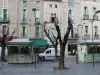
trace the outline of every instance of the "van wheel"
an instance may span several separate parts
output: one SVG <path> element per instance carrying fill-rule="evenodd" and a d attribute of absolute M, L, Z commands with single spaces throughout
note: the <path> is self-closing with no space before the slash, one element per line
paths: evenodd
<path fill-rule="evenodd" d="M 45 59 L 44 55 L 42 58 L 42 61 L 46 60 Z"/>

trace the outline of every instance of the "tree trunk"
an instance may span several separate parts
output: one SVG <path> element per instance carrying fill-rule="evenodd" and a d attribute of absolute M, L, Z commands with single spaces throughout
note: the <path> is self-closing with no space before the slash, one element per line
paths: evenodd
<path fill-rule="evenodd" d="M 58 51 L 56 46 L 55 49 L 55 61 L 59 60 L 57 58 Z"/>
<path fill-rule="evenodd" d="M 1 56 L 1 60 L 4 61 L 5 61 L 5 45 L 2 46 Z"/>
<path fill-rule="evenodd" d="M 5 51 L 6 43 L 5 42 L 7 35 L 3 35 L 2 45 L 1 58 L 2 61 L 5 61 Z"/>
<path fill-rule="evenodd" d="M 63 70 L 64 69 L 65 69 L 64 61 L 65 53 L 65 46 L 61 45 L 60 46 L 60 54 L 59 65 L 59 69 Z"/>

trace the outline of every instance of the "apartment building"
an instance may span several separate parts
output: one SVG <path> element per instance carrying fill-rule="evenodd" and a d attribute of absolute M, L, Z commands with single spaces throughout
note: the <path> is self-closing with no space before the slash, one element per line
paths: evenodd
<path fill-rule="evenodd" d="M 80 36 L 78 49 L 79 53 L 79 58 L 81 61 L 88 62 L 92 62 L 93 60 L 93 54 L 95 55 L 94 59 L 95 57 L 94 61 L 100 61 L 100 55 L 99 57 L 100 50 L 100 46 L 99 48 L 100 42 L 100 34 L 99 32 L 100 28 L 99 24 L 100 24 L 99 16 L 100 18 L 100 13 L 95 14 L 97 10 L 98 12 L 100 9 L 100 1 L 98 0 L 81 0 L 81 25 L 79 25 L 79 32 Z M 94 15 L 94 19 L 93 17 Z"/>
<path fill-rule="evenodd" d="M 43 3 L 44 7 L 44 21 L 45 21 L 49 22 L 46 24 L 47 29 L 50 31 L 50 35 L 53 40 L 54 40 L 53 36 L 52 36 L 53 34 L 56 35 L 56 31 L 54 25 L 54 18 L 57 17 L 59 22 L 58 24 L 60 27 L 61 31 L 61 35 L 62 39 L 63 39 L 65 32 L 66 34 L 68 23 L 68 14 L 73 21 L 73 30 L 71 30 L 71 32 L 69 36 L 68 44 L 66 46 L 65 54 L 67 57 L 68 53 L 71 54 L 72 54 L 72 50 L 74 49 L 77 50 L 77 46 L 78 42 L 77 39 L 78 41 L 78 36 L 77 32 L 78 34 L 77 27 L 80 23 L 81 25 L 80 20 L 80 14 L 79 16 L 80 12 L 80 8 L 78 7 L 82 6 L 80 4 L 80 0 L 44 0 L 44 5 Z M 48 41 L 49 45 L 52 45 L 50 41 L 48 40 L 46 36 L 45 37 Z"/>
<path fill-rule="evenodd" d="M 31 38 L 35 38 L 35 36 L 37 37 L 41 37 L 43 33 L 42 25 L 40 25 L 40 20 L 41 22 L 40 17 L 41 17 L 40 15 L 41 11 L 40 9 L 41 5 L 41 1 L 39 0 L 30 0 L 32 1 L 28 0 L 0 0 L 0 25 L 1 31 L 3 31 L 7 30 L 8 27 L 9 29 L 9 37 L 14 30 L 16 27 L 16 31 L 14 35 L 15 36 L 20 37 Z"/>

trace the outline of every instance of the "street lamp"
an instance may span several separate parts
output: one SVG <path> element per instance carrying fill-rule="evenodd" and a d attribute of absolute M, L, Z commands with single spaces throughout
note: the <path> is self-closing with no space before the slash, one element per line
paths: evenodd
<path fill-rule="evenodd" d="M 34 13 L 35 23 L 34 22 L 35 26 L 35 38 L 34 47 L 35 49 L 36 43 L 36 15 L 35 11 L 36 13 L 36 8 L 34 8 L 31 10 L 35 12 Z M 35 50 L 35 70 L 36 68 L 36 48 Z"/>
<path fill-rule="evenodd" d="M 97 10 L 93 16 L 93 18 L 91 22 L 92 28 L 92 45 L 93 43 L 93 25 L 94 19 L 96 15 L 96 14 L 100 13 L 100 10 L 98 10 L 98 12 Z M 93 69 L 94 67 L 94 49 L 93 51 Z"/>

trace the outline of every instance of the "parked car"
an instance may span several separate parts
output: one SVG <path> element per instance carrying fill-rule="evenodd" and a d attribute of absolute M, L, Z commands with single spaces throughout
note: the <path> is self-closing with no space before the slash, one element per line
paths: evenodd
<path fill-rule="evenodd" d="M 8 50 L 6 46 L 5 51 L 5 60 L 7 60 L 8 56 Z M 0 47 L 0 58 L 1 60 L 1 55 L 2 47 Z"/>
<path fill-rule="evenodd" d="M 39 59 L 44 60 L 54 60 L 55 58 L 55 48 L 49 48 L 47 49 L 42 53 L 39 54 Z M 57 56 L 59 57 L 60 55 L 60 48 L 58 48 Z"/>

